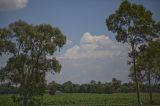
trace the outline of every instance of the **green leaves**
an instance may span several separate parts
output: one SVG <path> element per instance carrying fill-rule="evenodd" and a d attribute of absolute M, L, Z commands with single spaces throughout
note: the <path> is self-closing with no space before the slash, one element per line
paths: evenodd
<path fill-rule="evenodd" d="M 126 0 L 123 0 L 118 10 L 116 10 L 114 14 L 110 15 L 108 19 L 106 19 L 106 24 L 109 30 L 116 34 L 116 39 L 118 42 L 127 43 L 130 45 L 131 50 L 129 54 L 130 59 L 131 57 L 131 61 L 129 61 L 129 63 L 133 63 L 133 67 L 132 66 L 131 70 L 133 69 L 134 79 L 136 83 L 137 95 L 137 100 L 139 106 L 141 104 L 140 97 L 139 83 L 140 79 L 139 74 L 140 67 L 137 66 L 136 61 L 138 54 L 138 49 L 139 45 L 147 42 L 153 39 L 153 35 L 155 35 L 156 31 L 153 30 L 155 26 L 152 17 L 152 13 L 149 11 L 145 9 L 143 5 L 138 5 L 133 3 L 133 4 Z"/>
<path fill-rule="evenodd" d="M 15 44 L 11 41 L 12 35 L 11 37 L 11 33 L 8 29 L 2 28 L 0 28 L 0 56 L 4 53 L 12 53 L 16 52 L 15 48 Z"/>
<path fill-rule="evenodd" d="M 9 25 L 9 28 L 1 30 L 0 28 L 0 43 L 2 43 L 0 47 L 0 54 L 6 50 L 7 50 L 13 54 L 13 57 L 10 58 L 6 65 L 2 70 L 6 72 L 5 75 L 7 76 L 6 78 L 16 85 L 18 85 L 18 91 L 20 95 L 23 105 L 24 106 L 30 106 L 31 104 L 29 105 L 31 99 L 35 96 L 44 94 L 46 83 L 45 77 L 47 72 L 60 72 L 61 68 L 59 61 L 54 58 L 52 59 L 48 59 L 47 57 L 48 55 L 52 55 L 56 52 L 57 48 L 61 48 L 66 42 L 66 38 L 63 34 L 59 29 L 48 24 L 33 25 L 28 23 L 21 20 L 19 20 Z M 7 39 L 7 38 L 11 36 L 15 37 L 11 40 Z M 10 46 L 15 48 L 11 50 Z M 8 40 L 6 40 L 3 38 L 5 38 Z"/>
<path fill-rule="evenodd" d="M 157 40 L 149 42 L 148 45 L 144 45 L 140 46 L 139 50 L 140 48 L 139 54 L 137 58 L 136 65 L 138 68 L 139 74 L 143 74 L 143 78 L 142 78 L 145 82 L 146 78 L 148 81 L 149 79 L 152 80 L 158 80 L 156 81 L 160 80 L 160 41 L 158 38 Z M 150 77 L 148 80 L 148 76 Z"/>
<path fill-rule="evenodd" d="M 113 32 L 114 33 L 116 33 L 116 37 L 117 41 L 125 43 L 125 42 L 129 42 L 128 43 L 132 40 L 136 39 L 136 37 L 138 37 L 146 35 L 151 35 L 152 31 L 153 23 L 152 17 L 152 13 L 144 8 L 142 5 L 132 4 L 126 0 L 122 2 L 119 8 L 114 14 L 110 15 L 108 19 L 106 19 L 106 24 L 109 30 Z"/>

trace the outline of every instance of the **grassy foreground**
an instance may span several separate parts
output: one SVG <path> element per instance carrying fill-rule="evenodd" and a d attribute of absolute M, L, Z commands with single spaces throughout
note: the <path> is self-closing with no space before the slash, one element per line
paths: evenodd
<path fill-rule="evenodd" d="M 118 104 L 122 106 L 128 105 L 129 106 L 135 106 L 136 102 L 136 94 L 132 93 L 128 93 L 124 94 L 125 93 L 106 94 L 100 94 L 78 93 L 74 93 L 72 94 L 59 94 L 51 96 L 49 95 L 45 95 L 43 98 L 43 102 L 44 106 L 55 106 L 53 105 L 62 106 L 99 106 L 116 105 Z M 12 95 L 0 95 L 0 106 L 14 106 L 14 105 L 11 98 Z M 142 103 L 145 104 L 149 104 L 149 99 L 148 94 L 143 93 L 142 95 L 141 93 Z M 153 96 L 154 102 L 155 104 L 159 104 L 160 106 L 160 94 L 154 94 Z"/>

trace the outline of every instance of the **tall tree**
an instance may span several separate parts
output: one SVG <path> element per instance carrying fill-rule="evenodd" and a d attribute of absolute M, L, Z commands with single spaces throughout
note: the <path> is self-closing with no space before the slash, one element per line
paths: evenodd
<path fill-rule="evenodd" d="M 148 81 L 148 88 L 149 86 L 148 90 L 150 99 L 150 103 L 153 104 L 152 94 L 153 88 L 152 90 L 153 86 L 153 83 L 152 85 L 153 80 L 158 81 L 159 79 L 159 73 L 156 72 L 159 72 L 158 66 L 157 68 L 159 61 L 158 63 L 159 59 L 159 53 L 160 55 L 159 48 L 160 46 L 159 45 L 160 41 L 159 43 L 160 29 L 160 22 L 158 22 L 153 25 L 154 28 L 153 29 L 154 40 L 153 38 L 152 41 L 151 41 L 147 44 L 148 45 L 144 44 L 139 47 L 139 51 L 136 63 L 136 68 L 138 72 L 138 77 L 140 81 L 145 82 L 143 81 Z M 133 73 L 131 70 L 131 72 L 130 76 L 133 78 Z M 133 70 L 133 66 L 132 65 L 131 69 L 132 71 Z"/>
<path fill-rule="evenodd" d="M 149 88 L 148 87 L 149 91 L 150 102 L 152 105 L 153 101 L 152 93 L 153 89 L 152 90 L 153 86 L 153 83 L 152 85 L 153 80 L 159 80 L 160 72 L 160 40 L 159 39 L 152 41 L 147 45 L 149 46 L 141 46 L 140 56 L 139 54 L 137 61 L 137 66 L 142 67 L 142 70 L 140 70 L 145 72 L 145 76 L 148 82 Z"/>
<path fill-rule="evenodd" d="M 13 83 L 19 86 L 18 91 L 20 95 L 20 100 L 22 100 L 22 105 L 25 106 L 32 106 L 32 105 L 36 106 L 40 106 L 40 101 L 35 102 L 35 98 L 39 95 L 39 96 L 44 94 L 46 84 L 45 77 L 47 72 L 59 72 L 61 68 L 60 64 L 56 58 L 48 58 L 49 55 L 53 55 L 57 49 L 61 48 L 66 42 L 66 38 L 61 32 L 59 29 L 50 25 L 46 24 L 35 25 L 29 24 L 23 21 L 19 20 L 9 25 L 9 29 L 11 32 L 14 38 L 14 40 L 13 40 L 16 45 L 16 52 L 13 53 L 14 56 L 10 58 L 8 62 L 7 63 L 6 67 L 3 68 L 4 71 L 7 72 L 8 79 Z"/>
<path fill-rule="evenodd" d="M 152 13 L 144 8 L 144 6 L 142 5 L 132 4 L 126 0 L 124 1 L 123 1 L 118 9 L 119 10 L 116 10 L 114 14 L 110 15 L 109 18 L 106 19 L 106 24 L 109 30 L 116 34 L 116 39 L 118 42 L 127 43 L 130 45 L 131 51 L 129 56 L 131 59 L 131 63 L 133 63 L 133 67 L 135 80 L 137 93 L 137 101 L 138 105 L 141 105 L 140 95 L 139 82 L 137 77 L 136 64 L 135 65 L 137 54 L 137 49 L 138 45 L 142 43 L 147 40 L 148 37 L 149 39 L 148 35 L 152 35 L 152 25 L 153 27 Z"/>
<path fill-rule="evenodd" d="M 143 72 L 144 76 L 143 74 L 144 77 L 141 79 L 144 79 L 145 82 L 147 79 L 149 87 L 149 89 L 148 87 L 149 91 L 150 102 L 152 105 L 153 101 L 152 98 L 152 94 L 151 79 L 152 81 L 151 75 L 154 73 L 151 67 L 152 67 L 153 64 L 151 63 L 152 61 L 152 57 L 151 59 L 152 55 L 151 51 L 149 51 L 149 48 L 147 51 L 147 46 L 145 45 L 141 45 L 140 47 L 139 56 L 138 56 L 136 64 L 137 64 L 137 67 L 139 67 L 139 73 L 142 74 Z"/>

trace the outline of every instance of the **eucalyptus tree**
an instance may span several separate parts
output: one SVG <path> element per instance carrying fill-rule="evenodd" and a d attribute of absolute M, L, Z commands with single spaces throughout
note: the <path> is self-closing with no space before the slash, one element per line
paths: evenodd
<path fill-rule="evenodd" d="M 3 56 L 1 55 L 7 53 L 11 53 L 15 52 L 15 44 L 11 41 L 12 35 L 11 37 L 11 33 L 8 29 L 4 28 L 0 28 L 0 56 Z"/>
<path fill-rule="evenodd" d="M 11 37 L 12 39 L 11 33 L 8 29 L 4 28 L 0 28 L 0 57 L 6 55 L 10 55 L 10 54 L 15 52 L 16 51 L 15 46 L 16 45 L 12 42 Z M 0 74 L 0 80 L 3 81 L 4 81 L 5 77 L 5 74 L 1 69 Z M 2 67 L 4 66 L 0 66 L 0 70 Z"/>
<path fill-rule="evenodd" d="M 129 56 L 131 59 L 130 63 L 134 64 L 133 65 L 134 75 L 136 85 L 137 97 L 137 101 L 138 105 L 141 105 L 140 94 L 139 83 L 137 75 L 136 65 L 137 51 L 138 46 L 142 43 L 146 41 L 149 37 L 149 35 L 152 35 L 152 29 L 153 23 L 152 14 L 148 9 L 147 11 L 143 5 L 132 4 L 126 0 L 124 0 L 121 4 L 119 8 L 115 11 L 115 13 L 110 15 L 106 20 L 106 24 L 109 30 L 116 34 L 116 40 L 119 42 L 126 43 L 130 46 L 131 50 L 129 54 Z"/>
<path fill-rule="evenodd" d="M 140 55 L 138 57 L 137 62 L 137 66 L 142 67 L 143 70 L 140 71 L 143 71 L 145 74 L 145 76 L 148 82 L 149 88 L 150 103 L 152 104 L 153 102 L 152 95 L 153 87 L 152 89 L 153 84 L 152 83 L 154 79 L 156 83 L 159 79 L 160 81 L 160 40 L 158 39 L 150 42 L 149 42 L 148 46 L 142 46 L 140 50 Z"/>
<path fill-rule="evenodd" d="M 37 97 L 42 96 L 43 96 L 45 90 L 46 84 L 46 82 L 45 77 L 47 72 L 59 72 L 61 68 L 61 64 L 59 62 L 55 57 L 51 58 L 48 58 L 49 55 L 52 55 L 66 43 L 66 38 L 63 34 L 59 29 L 48 24 L 43 24 L 35 25 L 29 24 L 21 20 L 19 20 L 9 25 L 9 29 L 11 33 L 14 38 L 13 42 L 16 44 L 16 52 L 13 52 L 13 57 L 12 57 L 8 60 L 7 65 L 1 70 L 3 70 L 7 73 L 8 77 L 8 78 L 11 82 L 16 84 L 18 87 L 19 98 L 15 98 L 19 101 L 20 105 L 25 106 L 40 106 L 40 101 L 38 101 Z"/>
<path fill-rule="evenodd" d="M 153 85 L 152 83 L 154 79 L 155 81 L 155 85 L 158 82 L 160 77 L 159 78 L 160 73 L 159 75 L 160 70 L 158 66 L 159 66 L 160 60 L 160 54 L 159 50 L 160 46 L 160 39 L 159 41 L 160 33 L 160 22 L 158 22 L 153 25 L 154 27 L 152 31 L 153 32 L 152 34 L 154 35 L 154 39 L 152 39 L 149 43 L 141 45 L 139 48 L 139 51 L 136 63 L 136 67 L 138 72 L 138 77 L 141 82 L 146 82 L 147 80 L 148 84 L 148 88 L 149 87 L 148 89 L 150 100 L 151 105 L 153 102 L 152 95 L 153 87 L 152 89 Z M 130 77 L 134 78 L 133 77 L 133 67 L 132 65 L 131 70 Z"/>

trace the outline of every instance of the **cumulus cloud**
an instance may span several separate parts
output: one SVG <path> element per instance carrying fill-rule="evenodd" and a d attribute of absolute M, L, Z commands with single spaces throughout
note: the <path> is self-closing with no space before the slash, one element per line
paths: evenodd
<path fill-rule="evenodd" d="M 115 41 L 111 40 L 108 36 L 102 35 L 98 35 L 98 36 L 90 34 L 92 33 L 87 32 L 86 33 L 85 32 L 80 40 L 80 43 L 75 45 L 67 50 L 61 57 L 62 58 L 69 58 L 73 59 L 84 58 L 105 58 L 119 55 L 123 53 L 124 51 L 124 46 L 121 44 Z"/>
<path fill-rule="evenodd" d="M 47 79 L 49 82 L 54 80 L 59 83 L 63 83 L 67 81 L 71 81 L 75 83 L 88 83 L 92 80 L 104 82 L 108 82 L 112 80 L 112 78 L 116 78 L 122 80 L 122 81 L 127 82 L 128 80 L 128 70 L 129 68 L 126 63 L 126 60 L 125 56 L 121 57 L 119 56 L 115 56 L 117 57 L 114 57 L 106 59 L 107 58 L 102 59 L 96 58 L 98 59 L 92 58 L 84 59 L 86 58 L 80 59 L 70 59 L 64 58 L 59 59 L 62 66 L 62 70 L 61 70 L 60 74 L 54 74 L 54 76 L 50 74 L 48 74 Z"/>
<path fill-rule="evenodd" d="M 68 45 L 72 44 L 72 41 L 68 39 L 67 40 L 66 45 Z"/>
<path fill-rule="evenodd" d="M 6 11 L 18 9 L 26 7 L 28 0 L 0 0 L 0 11 Z"/>
<path fill-rule="evenodd" d="M 53 76 L 50 74 L 48 74 L 47 79 L 49 81 L 55 80 L 57 82 L 62 83 L 67 81 L 71 81 L 75 83 L 88 83 L 92 80 L 100 81 L 105 82 L 111 81 L 113 77 L 114 77 L 123 81 L 128 81 L 128 72 L 129 66 L 127 66 L 127 53 L 128 48 L 122 44 L 118 43 L 107 36 L 103 35 L 92 35 L 91 33 L 88 32 L 84 33 L 80 40 L 80 42 L 74 45 L 68 49 L 61 55 L 56 58 L 60 61 L 62 65 L 62 69 L 60 74 L 56 74 Z"/>
<path fill-rule="evenodd" d="M 6 63 L 2 63 L 4 64 L 0 64 L 0 69 L 6 66 Z"/>

